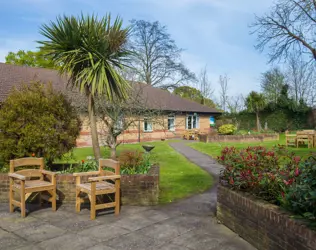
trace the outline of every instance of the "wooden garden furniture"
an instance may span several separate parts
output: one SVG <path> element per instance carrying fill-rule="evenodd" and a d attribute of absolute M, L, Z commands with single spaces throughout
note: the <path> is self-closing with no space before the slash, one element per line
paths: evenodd
<path fill-rule="evenodd" d="M 9 175 L 10 183 L 9 200 L 10 210 L 11 214 L 14 210 L 14 206 L 20 207 L 21 211 L 21 216 L 24 217 L 26 216 L 26 209 L 25 204 L 27 199 L 35 192 L 39 193 L 39 198 L 41 203 L 41 192 L 47 191 L 51 196 L 48 200 L 52 203 L 52 210 L 56 212 L 56 178 L 55 173 L 48 171 L 44 170 L 44 158 L 21 158 L 21 159 L 10 160 L 10 171 Z M 29 169 L 31 168 L 24 169 L 25 166 L 39 167 L 37 169 L 35 168 Z M 19 195 L 20 199 L 15 201 L 15 194 Z"/>
<path fill-rule="evenodd" d="M 292 146 L 296 147 L 297 145 L 297 140 L 296 142 L 297 138 L 297 135 L 295 134 L 285 134 L 286 138 L 286 147 L 291 146 Z"/>
<path fill-rule="evenodd" d="M 119 162 L 115 161 L 111 159 L 99 159 L 99 169 L 100 170 L 96 171 L 77 173 L 72 174 L 76 177 L 76 212 L 80 212 L 81 204 L 85 201 L 80 197 L 83 192 L 88 195 L 90 202 L 90 217 L 92 220 L 95 219 L 97 210 L 114 207 L 115 209 L 115 215 L 118 215 L 120 210 L 120 167 Z M 114 192 L 115 196 L 114 201 L 105 203 L 97 204 L 97 196 L 107 194 L 113 194 Z M 81 180 L 82 177 L 88 177 L 90 176 L 96 176 L 88 178 L 88 182 L 82 183 Z"/>
<path fill-rule="evenodd" d="M 310 148 L 314 146 L 314 131 L 297 131 L 296 140 L 296 144 L 297 148 L 298 148 L 300 144 L 307 144 L 308 148 Z"/>

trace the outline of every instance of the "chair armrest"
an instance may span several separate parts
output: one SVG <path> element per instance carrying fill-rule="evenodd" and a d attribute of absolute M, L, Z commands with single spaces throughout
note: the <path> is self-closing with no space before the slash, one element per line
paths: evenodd
<path fill-rule="evenodd" d="M 91 171 L 89 172 L 85 172 L 77 173 L 73 173 L 73 176 L 82 176 L 97 175 L 101 173 L 98 171 Z"/>
<path fill-rule="evenodd" d="M 45 175 L 48 175 L 55 176 L 56 174 L 57 173 L 45 170 L 40 170 L 41 173 Z"/>
<path fill-rule="evenodd" d="M 121 175 L 111 175 L 107 176 L 103 176 L 95 177 L 90 177 L 88 180 L 93 182 L 98 181 L 109 180 L 113 180 L 120 179 L 121 177 Z"/>
<path fill-rule="evenodd" d="M 9 177 L 21 180 L 25 181 L 26 180 L 25 176 L 19 174 L 13 173 L 9 173 L 8 175 Z"/>

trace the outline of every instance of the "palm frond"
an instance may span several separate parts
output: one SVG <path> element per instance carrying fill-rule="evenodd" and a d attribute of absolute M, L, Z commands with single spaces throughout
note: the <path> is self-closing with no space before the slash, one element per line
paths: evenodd
<path fill-rule="evenodd" d="M 96 15 L 86 16 L 82 14 L 78 17 L 70 16 L 58 16 L 55 22 L 51 22 L 43 25 L 40 29 L 40 33 L 48 40 L 39 42 L 41 47 L 47 55 L 51 56 L 53 61 L 60 66 L 59 70 L 61 74 L 69 74 L 69 83 L 83 92 L 88 89 L 94 95 L 105 95 L 110 101 L 115 97 L 123 99 L 127 97 L 127 92 L 129 85 L 124 78 L 119 75 L 118 70 L 126 66 L 124 62 L 126 61 L 130 53 L 125 47 L 130 31 L 130 27 L 124 28 L 122 19 L 118 16 L 112 24 L 110 14 L 100 19 Z"/>

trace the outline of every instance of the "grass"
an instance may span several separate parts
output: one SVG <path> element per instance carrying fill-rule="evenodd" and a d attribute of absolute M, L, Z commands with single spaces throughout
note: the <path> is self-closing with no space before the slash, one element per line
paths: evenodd
<path fill-rule="evenodd" d="M 160 203 L 168 203 L 194 194 L 203 192 L 212 186 L 213 180 L 211 176 L 208 173 L 189 161 L 183 156 L 170 147 L 167 142 L 153 142 L 149 144 L 156 146 L 151 153 L 152 162 L 157 162 L 160 166 L 160 198 L 159 196 Z M 92 156 L 93 152 L 92 148 L 76 148 L 72 153 L 72 158 L 68 154 L 63 161 L 58 161 L 58 163 L 76 163 L 87 158 L 87 156 Z M 118 146 L 118 155 L 122 150 L 133 149 L 144 151 L 140 144 L 126 144 Z M 109 157 L 109 151 L 104 149 L 102 150 L 103 157 Z"/>
<path fill-rule="evenodd" d="M 263 146 L 271 149 L 279 144 L 281 145 L 285 145 L 285 136 L 286 135 L 282 134 L 280 136 L 280 140 L 278 141 L 257 142 L 245 143 L 246 142 L 240 143 L 206 143 L 200 142 L 189 144 L 187 145 L 201 152 L 209 155 L 213 157 L 216 157 L 220 155 L 222 149 L 227 146 L 230 147 L 234 146 L 235 147 L 239 149 L 248 147 L 249 146 Z M 316 149 L 310 149 L 302 147 L 303 148 L 298 148 L 288 147 L 288 150 L 293 152 L 297 155 L 304 157 L 308 156 L 312 152 L 316 153 Z"/>

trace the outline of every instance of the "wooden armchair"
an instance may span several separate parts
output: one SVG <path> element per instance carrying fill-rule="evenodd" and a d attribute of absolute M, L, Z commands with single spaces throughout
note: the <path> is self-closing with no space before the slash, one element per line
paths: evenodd
<path fill-rule="evenodd" d="M 90 217 L 92 220 L 95 219 L 97 210 L 113 207 L 115 207 L 115 215 L 118 215 L 120 210 L 120 167 L 119 162 L 109 159 L 99 159 L 99 170 L 95 171 L 79 173 L 75 173 L 72 175 L 76 176 L 76 212 L 80 212 L 81 204 L 83 201 L 80 196 L 82 192 L 88 195 L 90 202 Z M 110 194 L 115 192 L 115 200 L 112 202 L 97 204 L 97 195 Z M 88 182 L 82 183 L 80 178 L 88 176 L 97 176 L 88 178 Z M 102 168 L 106 167 L 106 169 Z"/>
<path fill-rule="evenodd" d="M 41 201 L 41 192 L 46 191 L 52 196 L 48 199 L 52 204 L 52 210 L 56 212 L 56 178 L 55 173 L 48 171 L 44 170 L 44 158 L 21 158 L 21 159 L 10 160 L 10 173 L 8 174 L 10 179 L 9 204 L 11 214 L 14 210 L 14 206 L 20 207 L 21 211 L 21 216 L 25 217 L 26 213 L 25 206 L 26 200 L 30 197 L 33 192 L 38 192 L 40 201 Z M 38 169 L 19 169 L 24 166 L 39 166 Z M 20 201 L 15 200 L 14 197 L 15 192 L 19 194 L 20 198 Z M 49 176 L 49 180 L 45 177 Z M 19 170 L 15 171 L 17 167 Z"/>

